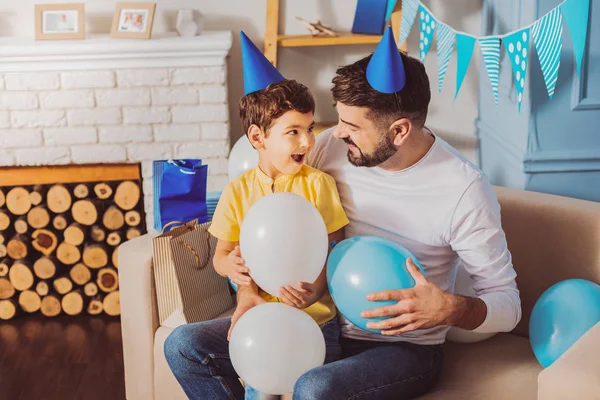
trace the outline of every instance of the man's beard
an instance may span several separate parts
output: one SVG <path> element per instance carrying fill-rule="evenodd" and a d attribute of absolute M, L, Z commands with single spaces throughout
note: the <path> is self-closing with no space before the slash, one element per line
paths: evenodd
<path fill-rule="evenodd" d="M 385 162 L 397 152 L 397 149 L 392 140 L 388 135 L 384 134 L 372 154 L 364 154 L 360 148 L 359 148 L 348 138 L 343 139 L 348 145 L 354 145 L 360 154 L 358 156 L 353 154 L 352 150 L 349 149 L 347 155 L 349 162 L 353 165 L 359 167 L 375 167 Z"/>

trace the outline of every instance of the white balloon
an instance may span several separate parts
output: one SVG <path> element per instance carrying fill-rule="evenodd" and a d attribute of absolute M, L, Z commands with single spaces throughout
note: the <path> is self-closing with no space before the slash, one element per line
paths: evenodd
<path fill-rule="evenodd" d="M 258 165 L 258 152 L 251 145 L 246 135 L 244 135 L 237 140 L 229 155 L 228 164 L 228 177 L 230 181 L 241 175 L 247 171 L 254 168 Z"/>
<path fill-rule="evenodd" d="M 273 302 L 260 305 L 252 308 L 242 315 L 232 330 L 229 346 L 230 357 L 234 368 L 244 382 L 260 392 L 267 394 L 278 395 L 292 392 L 297 379 L 306 372 L 324 363 L 326 347 L 324 337 L 317 323 L 305 312 L 287 305 Z"/>
<path fill-rule="evenodd" d="M 274 296 L 278 296 L 280 287 L 287 285 L 297 286 L 298 281 L 313 283 L 317 279 L 323 268 L 327 257 L 328 237 L 324 221 L 314 205 L 299 195 L 285 192 L 278 192 L 266 196 L 257 201 L 247 213 L 241 226 L 239 243 L 242 257 L 250 271 L 250 275 L 259 287 Z"/>
<path fill-rule="evenodd" d="M 455 327 L 451 327 L 446 336 L 447 340 L 458 343 L 473 343 L 482 341 L 492 337 L 497 333 L 482 333 L 474 332 Z M 462 263 L 459 263 L 455 282 L 455 288 L 454 293 L 460 295 L 472 297 L 477 296 L 473 288 L 472 289 L 473 282 L 470 276 L 464 267 Z"/>

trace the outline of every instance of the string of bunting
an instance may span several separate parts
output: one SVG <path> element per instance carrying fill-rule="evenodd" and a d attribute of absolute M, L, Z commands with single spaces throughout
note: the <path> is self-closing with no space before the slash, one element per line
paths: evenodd
<path fill-rule="evenodd" d="M 456 48 L 457 66 L 455 99 L 458 94 L 470 63 L 476 43 L 478 43 L 494 94 L 496 105 L 498 105 L 498 84 L 500 65 L 500 52 L 503 45 L 510 59 L 517 92 L 518 108 L 520 112 L 530 55 L 530 45 L 533 41 L 540 63 L 541 69 L 550 99 L 554 96 L 560 64 L 562 44 L 563 20 L 572 38 L 577 73 L 579 77 L 587 38 L 587 29 L 589 13 L 589 0 L 566 0 L 529 25 L 502 35 L 478 37 L 456 30 L 435 17 L 431 11 L 418 0 L 402 0 L 402 17 L 399 35 L 399 43 L 405 42 L 417 18 L 420 32 L 419 56 L 421 61 L 425 60 L 435 35 L 437 46 L 438 72 L 438 90 L 441 91 L 451 57 Z M 390 13 L 392 7 L 388 7 L 388 17 Z"/>

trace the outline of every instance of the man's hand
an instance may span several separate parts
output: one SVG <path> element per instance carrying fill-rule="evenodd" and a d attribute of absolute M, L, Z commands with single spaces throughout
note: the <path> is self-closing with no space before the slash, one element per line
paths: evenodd
<path fill-rule="evenodd" d="M 407 268 L 416 283 L 413 288 L 398 290 L 391 290 L 368 294 L 367 300 L 371 301 L 390 300 L 397 300 L 398 304 L 368 310 L 361 313 L 362 318 L 392 317 L 382 321 L 367 323 L 367 329 L 380 330 L 382 335 L 392 336 L 419 329 L 424 329 L 442 325 L 448 325 L 455 306 L 454 296 L 443 291 L 434 284 L 429 282 L 412 260 L 407 259 Z"/>
<path fill-rule="evenodd" d="M 238 296 L 238 303 L 234 312 L 231 319 L 231 324 L 230 328 L 228 332 L 227 340 L 229 341 L 233 328 L 239 319 L 245 312 L 258 305 L 267 302 L 257 294 L 256 295 Z"/>
<path fill-rule="evenodd" d="M 296 308 L 303 309 L 308 307 L 318 301 L 322 295 L 315 284 L 304 282 L 299 282 L 299 290 L 289 285 L 280 288 L 279 297 L 282 302 Z"/>

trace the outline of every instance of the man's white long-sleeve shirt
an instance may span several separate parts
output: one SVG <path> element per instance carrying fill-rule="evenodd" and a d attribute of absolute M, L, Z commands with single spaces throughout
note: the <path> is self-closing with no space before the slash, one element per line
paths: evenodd
<path fill-rule="evenodd" d="M 487 305 L 487 317 L 475 332 L 499 332 L 512 330 L 521 319 L 521 306 L 511 256 L 501 224 L 499 204 L 491 186 L 476 167 L 443 140 L 436 136 L 434 143 L 426 155 L 414 165 L 401 171 L 388 171 L 380 168 L 354 167 L 347 159 L 348 146 L 342 141 L 334 138 L 331 129 L 318 135 L 316 145 L 309 157 L 309 164 L 335 177 L 343 206 L 351 223 L 346 228 L 346 237 L 372 235 L 386 238 L 402 244 L 420 261 L 428 279 L 445 291 L 452 293 L 459 258 L 473 279 L 476 295 Z M 407 341 L 419 344 L 437 344 L 443 342 L 448 328 L 443 326 L 430 329 L 419 330 L 392 337 L 375 334 L 356 327 L 342 316 L 342 337 L 378 341 Z M 377 264 L 368 267 L 375 269 Z"/>

